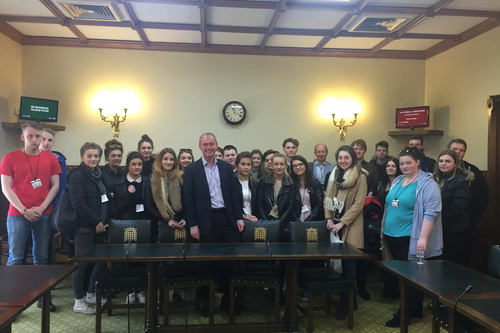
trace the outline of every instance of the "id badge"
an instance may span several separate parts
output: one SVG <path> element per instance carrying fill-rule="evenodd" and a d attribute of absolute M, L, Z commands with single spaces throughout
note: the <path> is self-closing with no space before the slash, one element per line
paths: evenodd
<path fill-rule="evenodd" d="M 102 194 L 104 195 L 101 195 L 101 203 L 104 203 L 109 201 L 109 200 L 106 194 Z"/>
<path fill-rule="evenodd" d="M 137 214 L 139 212 L 143 212 L 144 210 L 144 205 L 142 204 L 136 204 L 136 210 Z"/>
<path fill-rule="evenodd" d="M 307 205 L 303 205 L 301 211 L 301 213 L 305 213 L 309 211 L 309 209 Z"/>
<path fill-rule="evenodd" d="M 393 200 L 392 203 L 392 207 L 397 208 L 399 207 L 399 201 L 397 200 Z"/>
<path fill-rule="evenodd" d="M 33 189 L 34 189 L 38 188 L 42 186 L 41 180 L 40 179 L 36 179 L 32 181 L 31 182 Z"/>

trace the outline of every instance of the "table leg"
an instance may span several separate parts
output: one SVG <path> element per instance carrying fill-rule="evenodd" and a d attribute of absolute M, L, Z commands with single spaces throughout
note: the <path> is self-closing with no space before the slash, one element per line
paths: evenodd
<path fill-rule="evenodd" d="M 432 320 L 432 333 L 440 333 L 440 324 L 438 320 L 433 317 Z M 434 297 L 432 300 L 433 302 L 433 309 L 437 309 L 439 307 L 439 303 L 437 298 Z"/>
<path fill-rule="evenodd" d="M 448 312 L 448 333 L 454 333 L 455 322 L 455 318 L 456 318 L 454 309 L 450 307 L 447 308 Z"/>
<path fill-rule="evenodd" d="M 41 329 L 42 333 L 49 333 L 50 331 L 50 297 L 46 294 L 45 294 L 42 299 L 42 325 Z"/>
<path fill-rule="evenodd" d="M 289 277 L 287 277 L 287 292 L 288 296 L 287 303 L 289 303 L 289 333 L 297 333 L 299 332 L 297 316 L 297 303 L 298 305 L 297 296 L 297 283 L 298 285 L 297 277 L 297 273 L 300 261 L 301 260 L 292 260 L 287 262 L 287 268 L 290 267 L 286 272 L 290 271 Z M 288 294 L 288 289 L 290 291 Z"/>
<path fill-rule="evenodd" d="M 12 325 L 10 324 L 5 327 L 3 328 L 5 329 L 0 330 L 0 333 L 11 333 L 12 331 L 11 327 Z"/>
<path fill-rule="evenodd" d="M 407 286 L 401 278 L 399 282 L 400 286 L 400 332 L 403 333 L 408 333 L 409 318 L 408 299 L 408 295 Z"/>
<path fill-rule="evenodd" d="M 146 303 L 146 312 L 145 333 L 152 333 L 156 331 L 156 327 L 157 313 L 156 309 L 157 305 L 158 276 L 159 263 L 158 262 L 147 262 L 148 270 L 148 285 Z"/>

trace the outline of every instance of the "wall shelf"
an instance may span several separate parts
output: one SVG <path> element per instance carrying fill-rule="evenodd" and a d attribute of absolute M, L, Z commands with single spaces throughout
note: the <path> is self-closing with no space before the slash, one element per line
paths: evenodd
<path fill-rule="evenodd" d="M 411 130 L 407 129 L 409 130 L 402 130 L 390 131 L 389 130 L 388 135 L 392 137 L 403 136 L 411 136 L 415 135 L 428 136 L 443 136 L 444 132 L 444 131 L 440 130 L 428 129 L 422 130 L 416 129 L 418 130 Z"/>
<path fill-rule="evenodd" d="M 2 122 L 2 127 L 4 128 L 17 129 L 21 129 L 22 122 Z M 65 126 L 52 124 L 48 123 L 41 123 L 42 127 L 47 128 L 49 128 L 55 131 L 65 131 Z"/>

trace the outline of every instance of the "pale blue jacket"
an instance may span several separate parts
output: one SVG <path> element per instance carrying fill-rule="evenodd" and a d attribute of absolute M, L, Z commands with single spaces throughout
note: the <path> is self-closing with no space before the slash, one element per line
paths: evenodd
<path fill-rule="evenodd" d="M 428 238 L 425 258 L 429 258 L 438 256 L 442 254 L 443 240 L 441 213 L 442 212 L 441 193 L 439 186 L 434 179 L 432 174 L 419 169 L 415 206 L 413 216 L 408 258 L 410 260 L 416 260 L 416 248 L 417 244 L 423 224 L 424 217 L 435 225 L 434 226 Z M 391 185 L 391 189 L 403 179 L 405 175 L 400 175 L 395 179 Z"/>

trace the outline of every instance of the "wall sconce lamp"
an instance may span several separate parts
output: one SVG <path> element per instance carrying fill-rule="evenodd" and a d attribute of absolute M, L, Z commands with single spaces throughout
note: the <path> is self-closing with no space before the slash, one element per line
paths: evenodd
<path fill-rule="evenodd" d="M 342 117 L 341 119 L 337 124 L 337 121 L 335 119 L 335 115 L 333 112 L 332 117 L 334 126 L 339 128 L 339 133 L 340 141 L 345 141 L 346 131 L 347 133 L 347 128 L 354 126 L 356 124 L 357 118 L 358 113 L 354 113 L 354 120 L 349 123 L 351 124 L 346 124 L 346 122 Z"/>
<path fill-rule="evenodd" d="M 128 108 L 124 108 L 124 113 L 123 117 L 118 116 L 117 112 L 113 117 L 113 120 L 108 120 L 107 117 L 103 116 L 102 113 L 103 108 L 99 108 L 100 114 L 101 119 L 105 122 L 106 122 L 110 123 L 114 134 L 114 137 L 118 137 L 120 132 L 119 126 L 120 122 L 124 122 L 126 120 L 127 112 Z"/>

